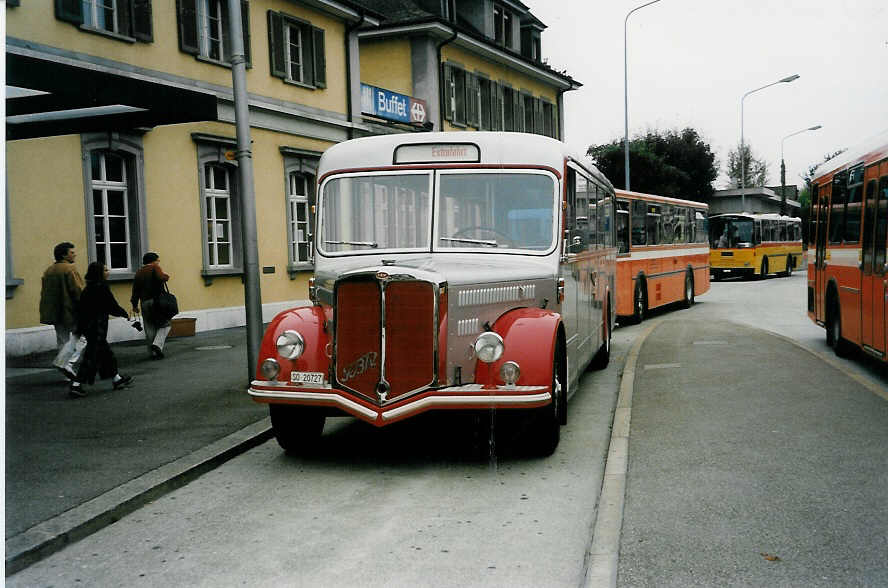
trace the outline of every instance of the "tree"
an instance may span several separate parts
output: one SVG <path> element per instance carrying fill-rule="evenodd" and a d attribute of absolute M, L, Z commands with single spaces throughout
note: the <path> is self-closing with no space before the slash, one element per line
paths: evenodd
<path fill-rule="evenodd" d="M 718 174 L 718 163 L 709 146 L 694 128 L 680 130 L 655 131 L 650 130 L 644 135 L 638 135 L 629 142 L 630 158 L 631 188 L 636 191 L 706 202 L 714 192 L 712 184 Z M 624 188 L 625 174 L 624 141 L 617 139 L 609 143 L 589 147 L 587 153 L 598 167 L 617 187 Z"/>
<path fill-rule="evenodd" d="M 743 148 L 743 158 L 745 173 L 745 187 L 764 187 L 768 182 L 768 177 L 770 172 L 767 162 L 763 159 L 759 159 L 754 156 L 749 145 L 744 143 Z M 740 147 L 739 144 L 737 148 L 729 152 L 727 173 L 732 186 L 740 189 L 742 182 L 740 160 Z"/>

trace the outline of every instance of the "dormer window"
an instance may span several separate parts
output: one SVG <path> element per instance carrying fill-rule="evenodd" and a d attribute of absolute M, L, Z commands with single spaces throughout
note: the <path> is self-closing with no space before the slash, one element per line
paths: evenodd
<path fill-rule="evenodd" d="M 512 33 L 514 17 L 512 13 L 501 6 L 494 4 L 494 39 L 497 44 L 502 45 L 508 48 L 512 48 L 513 44 L 513 33 Z"/>

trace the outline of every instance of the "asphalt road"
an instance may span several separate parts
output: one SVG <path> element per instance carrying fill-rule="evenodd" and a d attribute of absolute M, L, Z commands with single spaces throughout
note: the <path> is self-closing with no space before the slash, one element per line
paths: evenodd
<path fill-rule="evenodd" d="M 328 420 L 322 452 L 310 459 L 287 457 L 271 440 L 95 534 L 6 579 L 9 586 L 235 586 L 577 586 L 583 584 L 622 366 L 632 345 L 651 323 L 615 330 L 611 364 L 605 371 L 587 373 L 570 405 L 570 420 L 556 454 L 546 459 L 526 457 L 520 450 L 520 427 L 498 422 L 496 460 L 481 463 L 473 457 L 465 422 L 448 413 L 379 430 L 346 418 Z M 884 494 L 888 481 L 888 402 L 871 390 L 888 388 L 880 370 L 861 358 L 840 361 L 840 371 L 785 338 L 825 354 L 824 333 L 804 314 L 804 274 L 785 279 L 718 283 L 691 309 L 653 313 L 657 324 L 641 348 L 636 369 L 625 514 L 619 560 L 618 586 L 707 586 L 888 585 L 884 528 L 888 528 Z M 847 375 L 869 378 L 870 387 Z"/>

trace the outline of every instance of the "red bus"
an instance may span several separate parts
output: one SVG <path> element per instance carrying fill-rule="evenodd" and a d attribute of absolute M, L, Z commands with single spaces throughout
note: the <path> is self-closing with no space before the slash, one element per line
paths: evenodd
<path fill-rule="evenodd" d="M 640 323 L 650 309 L 678 302 L 689 308 L 694 302 L 695 297 L 708 291 L 710 286 L 709 249 L 707 220 L 708 204 L 641 193 L 616 190 L 617 204 L 617 233 L 618 251 L 616 281 L 617 285 L 616 312 L 621 322 Z"/>
<path fill-rule="evenodd" d="M 882 360 L 886 361 L 886 310 L 888 306 L 888 268 L 886 264 L 886 239 L 888 235 L 888 143 L 884 134 L 878 144 L 848 152 L 825 164 L 826 168 L 812 181 L 812 204 L 810 233 L 813 249 L 809 250 L 808 277 L 808 316 L 818 324 L 825 327 L 827 342 L 839 356 L 844 356 L 857 347 Z"/>

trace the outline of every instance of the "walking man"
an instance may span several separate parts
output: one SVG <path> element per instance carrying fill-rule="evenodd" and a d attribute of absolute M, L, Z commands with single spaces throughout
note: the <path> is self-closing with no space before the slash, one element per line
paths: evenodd
<path fill-rule="evenodd" d="M 41 323 L 53 325 L 56 333 L 57 346 L 60 350 L 69 340 L 76 323 L 76 307 L 85 284 L 74 264 L 76 253 L 74 243 L 62 242 L 54 247 L 55 262 L 47 268 L 43 275 L 39 309 Z M 64 367 L 60 368 L 70 380 L 75 378 L 80 352 L 75 352 Z"/>
<path fill-rule="evenodd" d="M 143 255 L 143 267 L 138 270 L 134 277 L 131 300 L 133 314 L 138 314 L 140 301 L 144 323 L 144 330 L 149 352 L 152 359 L 162 359 L 165 340 L 171 328 L 169 320 L 164 318 L 155 316 L 153 309 L 155 298 L 161 292 L 164 283 L 169 280 L 169 275 L 163 272 L 159 264 L 159 255 L 154 252 L 149 252 Z"/>

